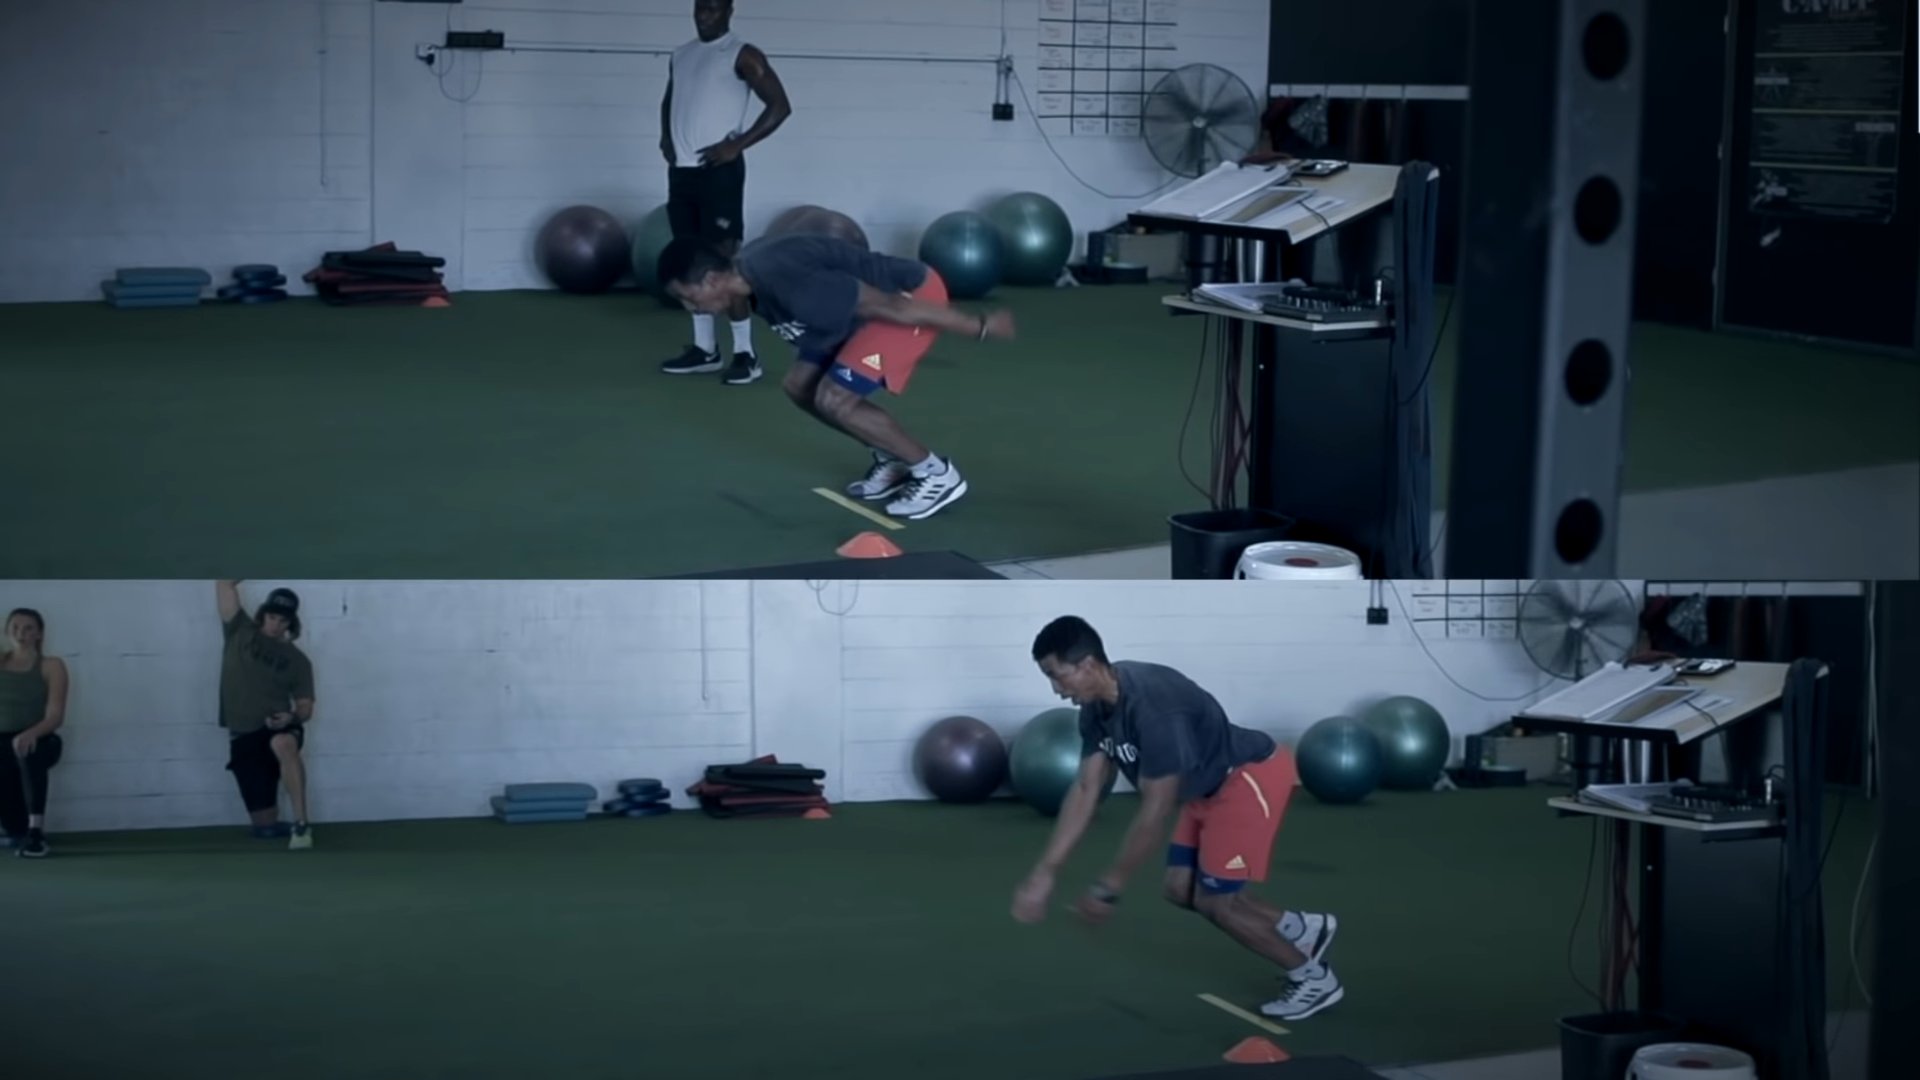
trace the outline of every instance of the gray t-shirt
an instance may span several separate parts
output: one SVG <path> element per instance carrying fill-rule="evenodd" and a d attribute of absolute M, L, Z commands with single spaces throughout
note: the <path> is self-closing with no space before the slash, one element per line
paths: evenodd
<path fill-rule="evenodd" d="M 1275 751 L 1275 742 L 1268 734 L 1234 725 L 1214 697 L 1182 673 L 1168 666 L 1136 661 L 1118 661 L 1111 664 L 1119 684 L 1119 701 L 1113 707 L 1100 702 L 1081 707 L 1079 723 L 1084 757 L 1103 752 L 1112 759 L 1129 782 L 1138 787 L 1141 778 L 1180 777 L 1180 801 L 1207 797 L 1219 789 L 1231 768 L 1265 759 Z"/>
<path fill-rule="evenodd" d="M 926 282 L 927 268 L 923 263 L 870 252 L 833 237 L 808 234 L 791 234 L 756 241 L 743 247 L 738 258 L 739 271 L 753 289 L 753 305 L 777 335 L 796 346 L 803 358 L 819 363 L 831 360 L 859 326 L 856 310 L 861 282 L 886 293 L 912 292 Z"/>

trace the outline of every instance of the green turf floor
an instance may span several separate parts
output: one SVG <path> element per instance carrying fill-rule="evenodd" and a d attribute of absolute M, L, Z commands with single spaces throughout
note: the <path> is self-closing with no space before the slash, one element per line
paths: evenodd
<path fill-rule="evenodd" d="M 451 309 L 337 310 L 307 299 L 276 306 L 118 312 L 95 304 L 0 306 L 0 458 L 12 463 L 0 493 L 0 577 L 643 577 L 822 559 L 868 522 L 811 493 L 838 487 L 864 467 L 864 454 L 795 411 L 775 386 L 786 350 L 757 324 L 773 378 L 747 389 L 657 374 L 656 364 L 684 343 L 686 317 L 631 294 L 590 298 L 521 292 L 460 295 Z M 1156 286 L 1004 291 L 1022 332 L 1011 345 L 939 344 L 897 410 L 914 430 L 965 468 L 974 492 L 952 511 L 894 534 L 907 550 L 957 549 L 982 560 L 1063 555 L 1166 541 L 1165 515 L 1204 506 L 1186 476 L 1205 476 L 1206 393 L 1192 417 L 1202 320 L 1166 317 Z M 1920 430 L 1911 421 L 1920 367 L 1785 344 L 1647 326 L 1636 334 L 1626 487 L 1638 492 L 1920 459 Z M 1444 482 L 1454 364 L 1449 344 L 1435 366 L 1438 475 Z"/>
<path fill-rule="evenodd" d="M 1199 999 L 1206 992 L 1250 1007 L 1275 992 L 1274 973 L 1198 920 L 1157 902 L 1148 884 L 1129 894 L 1112 924 L 1093 933 L 1061 915 L 1038 927 L 1017 926 L 1006 913 L 1011 890 L 1044 839 L 1048 823 L 1016 803 L 963 807 L 905 803 L 840 807 L 832 821 L 715 821 L 690 813 L 657 820 L 509 827 L 483 820 L 326 826 L 307 854 L 215 829 L 73 836 L 46 863 L 3 861 L 8 1067 L 36 1080 L 271 1076 L 279 1080 L 524 1080 L 531 1077 L 784 1077 L 788 1080 L 1073 1080 L 1208 1063 L 1256 1029 Z M 1381 796 L 1358 808 L 1297 801 L 1280 841 L 1270 894 L 1277 902 L 1339 914 L 1342 931 L 1328 958 L 1349 986 L 1346 1002 L 1274 1039 L 1294 1054 L 1341 1053 L 1371 1064 L 1447 1059 L 1554 1045 L 1557 1018 L 1591 1009 L 1569 971 L 1592 972 L 1592 906 L 1575 940 L 1593 824 L 1555 817 L 1536 789 Z M 1842 813 L 1825 878 L 1835 1009 L 1852 994 L 1844 925 L 1871 831 L 1870 810 L 1857 800 Z M 1063 882 L 1074 890 L 1116 846 L 1130 801 L 1116 798 Z"/>

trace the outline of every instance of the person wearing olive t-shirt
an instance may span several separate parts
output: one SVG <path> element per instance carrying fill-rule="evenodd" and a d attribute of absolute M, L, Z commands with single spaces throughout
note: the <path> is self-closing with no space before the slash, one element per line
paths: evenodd
<path fill-rule="evenodd" d="M 1166 819 L 1178 809 L 1163 879 L 1165 900 L 1202 916 L 1246 948 L 1286 969 L 1286 984 L 1279 998 L 1260 1007 L 1269 1017 L 1302 1020 L 1342 1000 L 1343 987 L 1323 958 L 1338 926 L 1332 915 L 1280 910 L 1246 890 L 1247 883 L 1265 881 L 1272 846 L 1297 779 L 1292 754 L 1264 733 L 1232 724 L 1216 699 L 1182 673 L 1160 664 L 1109 660 L 1099 635 L 1084 619 L 1067 615 L 1045 626 L 1032 645 L 1033 658 L 1059 695 L 1080 707 L 1081 765 L 1041 860 L 1015 892 L 1013 915 L 1024 923 L 1042 919 L 1057 871 L 1090 824 L 1116 767 L 1140 793 L 1140 804 L 1116 861 L 1076 904 L 1077 913 L 1092 923 L 1110 916 L 1130 875 L 1166 840 Z"/>
<path fill-rule="evenodd" d="M 217 605 L 225 636 L 219 692 L 219 721 L 231 737 L 228 768 L 233 774 L 258 838 L 288 838 L 292 851 L 312 847 L 312 831 L 308 823 L 306 773 L 301 753 L 314 706 L 314 682 L 311 661 L 293 642 L 300 636 L 299 599 L 290 589 L 276 589 L 251 617 L 244 611 L 236 579 L 216 583 Z M 279 821 L 279 788 L 284 785 L 295 815 L 290 826 Z"/>

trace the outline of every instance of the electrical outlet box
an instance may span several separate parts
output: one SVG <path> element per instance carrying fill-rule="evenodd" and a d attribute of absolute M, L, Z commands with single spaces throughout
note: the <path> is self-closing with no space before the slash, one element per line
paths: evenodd
<path fill-rule="evenodd" d="M 992 108 L 992 119 L 996 121 L 1012 121 L 1014 117 L 1014 108 L 1011 102 L 1006 103 L 995 103 Z"/>
<path fill-rule="evenodd" d="M 1367 625 L 1387 625 L 1389 621 L 1388 608 L 1383 607 L 1368 607 L 1366 615 Z"/>
<path fill-rule="evenodd" d="M 499 31 L 458 31 L 448 30 L 444 48 L 451 50 L 499 50 L 505 47 L 504 33 Z"/>

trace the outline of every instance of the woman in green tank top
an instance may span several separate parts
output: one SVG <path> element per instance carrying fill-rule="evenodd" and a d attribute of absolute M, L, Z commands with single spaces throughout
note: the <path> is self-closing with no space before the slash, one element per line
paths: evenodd
<path fill-rule="evenodd" d="M 64 722 L 69 680 L 67 667 L 61 659 L 44 653 L 45 621 L 37 611 L 21 608 L 8 613 L 0 650 L 0 829 L 19 857 L 44 857 L 49 851 L 44 835 L 49 773 L 62 754 L 62 741 L 57 732 Z"/>

